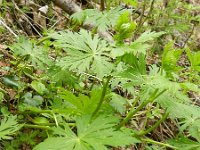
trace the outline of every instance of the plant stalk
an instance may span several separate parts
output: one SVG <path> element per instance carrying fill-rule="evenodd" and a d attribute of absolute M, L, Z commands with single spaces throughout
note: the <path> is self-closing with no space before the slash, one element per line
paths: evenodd
<path fill-rule="evenodd" d="M 152 140 L 152 139 L 145 138 L 141 140 L 148 143 L 150 143 L 155 144 L 166 147 L 173 149 L 177 149 L 178 148 L 171 145 L 164 143 Z"/>
<path fill-rule="evenodd" d="M 129 111 L 127 115 L 119 124 L 116 128 L 118 130 L 126 123 L 131 119 L 134 114 L 135 114 L 143 108 L 149 103 L 152 102 L 158 97 L 166 91 L 167 90 L 164 90 L 157 94 L 158 90 L 159 89 L 156 89 L 153 94 L 149 97 L 149 99 L 144 102 L 139 106 L 135 109 L 133 106 L 130 111 Z"/>
<path fill-rule="evenodd" d="M 109 82 L 111 78 L 111 76 L 108 76 L 107 81 L 104 83 L 102 92 L 101 97 L 99 103 L 96 108 L 92 115 L 93 118 L 99 110 L 104 100 L 106 93 L 107 88 L 109 84 Z"/>
<path fill-rule="evenodd" d="M 50 130 L 52 129 L 48 126 L 34 125 L 28 124 L 24 124 L 23 127 L 28 128 L 42 129 L 46 130 Z"/>
<path fill-rule="evenodd" d="M 149 133 L 155 129 L 168 117 L 169 113 L 167 112 L 165 112 L 161 119 L 158 121 L 152 126 L 148 129 L 144 131 L 140 131 L 137 135 L 141 136 L 144 135 L 145 135 Z"/>

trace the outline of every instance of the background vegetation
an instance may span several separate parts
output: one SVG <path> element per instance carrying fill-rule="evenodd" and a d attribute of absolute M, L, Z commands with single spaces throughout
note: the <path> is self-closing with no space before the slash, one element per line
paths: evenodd
<path fill-rule="evenodd" d="M 40 0 L 29 1 L 23 0 L 0 0 L 0 121 L 0 149 L 11 150 L 104 150 L 108 149 L 117 150 L 163 150 L 167 149 L 190 150 L 200 150 L 200 44 L 200 5 L 198 0 L 104 0 L 79 0 L 75 1 L 67 0 L 54 0 L 50 1 Z"/>

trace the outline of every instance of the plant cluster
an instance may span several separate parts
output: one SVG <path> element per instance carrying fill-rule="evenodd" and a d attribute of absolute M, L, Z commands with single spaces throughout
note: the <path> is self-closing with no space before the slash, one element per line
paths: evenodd
<path fill-rule="evenodd" d="M 199 85 L 200 81 L 200 51 L 191 51 L 189 38 L 184 39 L 183 45 L 177 45 L 182 39 L 174 36 L 175 32 L 181 33 L 195 27 L 200 19 L 187 11 L 188 18 L 182 21 L 182 12 L 173 12 L 174 7 L 182 4 L 190 10 L 197 8 L 172 0 L 160 12 L 161 1 L 149 3 L 144 0 L 141 14 L 134 14 L 135 8 L 127 9 L 112 6 L 118 1 L 109 4 L 109 10 L 99 11 L 92 9 L 86 9 L 71 16 L 72 23 L 76 26 L 81 26 L 85 23 L 96 23 L 96 29 L 92 31 L 81 29 L 77 31 L 70 30 L 58 31 L 49 31 L 43 38 L 35 40 L 24 37 L 17 37 L 17 41 L 9 46 L 13 57 L 10 61 L 10 66 L 0 68 L 7 72 L 1 77 L 0 84 L 0 113 L 1 117 L 0 132 L 0 146 L 7 150 L 20 149 L 24 143 L 34 150 L 103 150 L 124 147 L 137 147 L 141 149 L 161 149 L 200 150 L 200 109 L 198 100 L 194 101 L 191 96 L 200 95 Z M 114 42 L 106 41 L 97 34 L 97 30 L 112 31 Z M 164 126 L 170 133 L 161 138 L 152 136 L 160 126 Z M 125 4 L 137 7 L 137 1 L 124 0 Z M 158 62 L 148 60 L 158 53 Z M 188 61 L 188 65 L 181 64 L 182 56 Z M 191 20 L 196 20 L 195 25 L 189 27 Z M 172 124 L 175 130 L 169 129 L 168 124 Z M 8 91 L 14 93 L 12 100 Z M 149 11 L 145 13 L 147 6 Z M 169 36 L 173 38 L 168 40 Z"/>

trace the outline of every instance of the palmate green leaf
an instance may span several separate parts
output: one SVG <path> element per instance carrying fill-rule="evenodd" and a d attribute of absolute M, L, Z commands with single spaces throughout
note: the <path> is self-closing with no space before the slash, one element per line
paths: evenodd
<path fill-rule="evenodd" d="M 137 52 L 141 53 L 146 54 L 146 50 L 151 46 L 149 43 L 146 42 L 149 42 L 155 39 L 156 38 L 160 37 L 162 35 L 166 33 L 164 32 L 158 32 L 152 31 L 154 32 L 147 31 L 143 33 L 138 39 L 133 42 L 130 46 L 131 49 L 127 51 L 130 53 L 133 52 L 133 53 Z"/>
<path fill-rule="evenodd" d="M 115 147 L 120 146 L 124 146 L 132 144 L 139 142 L 136 138 L 132 137 L 126 132 L 120 131 L 116 131 L 115 126 L 118 121 L 119 120 L 114 117 L 110 117 L 100 116 L 91 122 L 90 123 L 91 119 L 90 116 L 85 115 L 81 117 L 76 118 L 77 134 L 76 134 L 69 128 L 67 124 L 66 124 L 64 130 L 60 127 L 54 128 L 54 135 L 57 135 L 57 137 L 51 137 L 47 139 L 46 140 L 35 147 L 34 150 L 44 150 L 42 149 L 51 150 L 59 150 L 63 149 L 72 150 L 108 150 L 107 146 L 111 146 Z"/>
<path fill-rule="evenodd" d="M 95 109 L 100 99 L 101 94 L 101 90 L 95 90 L 91 91 L 90 97 L 86 96 L 87 95 L 80 94 L 77 96 L 75 96 L 72 92 L 62 89 L 60 89 L 60 92 L 58 94 L 59 97 L 64 100 L 63 105 L 64 106 L 66 106 L 66 109 L 70 109 L 72 114 L 91 114 Z"/>
<path fill-rule="evenodd" d="M 153 31 L 154 32 L 147 31 L 145 32 L 136 40 L 129 45 L 124 45 L 112 51 L 112 56 L 115 57 L 123 56 L 126 53 L 130 53 L 135 54 L 139 53 L 146 54 L 146 51 L 149 47 L 150 49 L 151 44 L 150 44 L 152 40 L 155 40 L 153 39 L 157 38 L 162 35 L 166 33 L 164 32 L 157 32 L 157 33 Z"/>
<path fill-rule="evenodd" d="M 115 93 L 111 93 L 111 95 L 110 93 L 111 99 L 109 103 L 116 111 L 122 114 L 124 114 L 126 110 L 126 106 L 128 103 L 127 99 Z"/>
<path fill-rule="evenodd" d="M 74 74 L 70 71 L 66 69 L 64 71 L 61 67 L 57 66 L 51 66 L 48 70 L 48 71 L 46 75 L 47 78 L 51 80 L 52 83 L 56 83 L 56 85 L 59 85 L 66 84 L 70 86 L 74 86 L 75 84 L 76 82 L 77 84 L 77 79 L 75 75 L 72 75 Z"/>
<path fill-rule="evenodd" d="M 123 88 L 129 91 L 129 87 L 133 92 L 133 86 L 137 86 L 142 85 L 144 84 L 146 80 L 145 77 L 147 76 L 146 67 L 146 62 L 145 55 L 141 54 L 138 56 L 136 56 L 132 54 L 126 54 L 121 57 L 122 63 L 123 61 L 126 66 L 122 65 L 122 68 L 118 69 L 117 68 L 113 74 L 114 78 L 112 81 L 112 82 L 114 85 L 112 86 L 117 86 L 117 85 L 119 82 L 122 87 Z"/>
<path fill-rule="evenodd" d="M 5 118 L 1 120 L 0 127 L 0 140 L 4 139 L 9 140 L 7 139 L 12 139 L 12 137 L 11 136 L 15 134 L 22 126 L 18 124 L 16 120 L 18 118 L 15 116 L 6 116 L 8 117 L 3 117 Z"/>
<path fill-rule="evenodd" d="M 85 30 L 82 30 L 78 33 L 74 33 L 69 31 L 67 32 L 63 32 L 55 33 L 48 35 L 52 38 L 55 39 L 54 45 L 58 47 L 63 48 L 67 52 L 67 56 L 63 57 L 57 64 L 59 66 L 64 70 L 67 69 L 74 71 L 80 74 L 80 73 L 87 72 L 94 74 L 101 78 L 106 75 L 110 73 L 113 67 L 113 65 L 111 62 L 110 52 L 112 49 L 108 44 L 106 41 L 102 40 L 96 35 L 92 36 L 93 35 L 89 32 Z M 90 70 L 91 72 L 88 71 Z"/>
<path fill-rule="evenodd" d="M 110 10 L 106 10 L 102 12 L 97 10 L 98 9 L 89 9 L 83 10 L 72 15 L 71 17 L 73 21 L 76 21 L 80 23 L 84 22 L 86 24 L 94 24 L 99 30 L 104 31 L 106 30 L 110 27 L 114 26 L 116 24 L 116 20 L 118 20 L 119 16 L 125 11 L 122 8 L 118 7 Z"/>
<path fill-rule="evenodd" d="M 22 57 L 26 58 L 34 67 L 39 66 L 43 68 L 52 64 L 51 60 L 48 58 L 48 54 L 46 50 L 44 50 L 44 47 L 38 46 L 33 42 L 28 40 L 23 37 L 20 37 L 18 40 L 18 42 L 14 44 L 10 47 L 13 52 L 15 56 Z"/>
<path fill-rule="evenodd" d="M 160 69 L 158 67 L 154 66 L 150 69 L 149 74 L 144 74 L 135 67 L 133 63 L 132 64 L 128 61 L 130 66 L 128 69 L 121 72 L 117 75 L 116 74 L 115 78 L 118 78 L 118 82 L 121 82 L 121 86 L 125 89 L 129 90 L 131 92 L 135 91 L 134 90 L 134 86 L 138 87 L 139 86 L 141 90 L 140 94 L 141 101 L 143 101 L 148 98 L 149 94 L 150 94 L 156 89 L 163 90 L 167 90 L 167 91 L 157 98 L 156 102 L 158 102 L 163 108 L 167 109 L 170 114 L 169 117 L 174 119 L 177 118 L 181 119 L 183 121 L 180 123 L 181 129 L 181 131 L 188 130 L 194 138 L 200 138 L 192 131 L 196 130 L 200 130 L 200 124 L 199 120 L 200 108 L 196 106 L 193 106 L 190 99 L 189 99 L 187 95 L 182 92 L 183 89 L 188 90 L 187 87 L 188 89 L 190 85 L 195 87 L 189 89 L 193 91 L 198 93 L 199 91 L 193 84 L 191 85 L 186 82 L 187 83 L 182 83 L 174 82 L 167 78 L 165 72 L 161 73 Z M 134 62 L 134 58 L 133 61 L 131 61 Z"/>

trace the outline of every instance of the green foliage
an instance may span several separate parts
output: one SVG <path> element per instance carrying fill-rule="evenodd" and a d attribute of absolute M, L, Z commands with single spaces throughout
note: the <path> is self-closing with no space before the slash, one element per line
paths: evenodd
<path fill-rule="evenodd" d="M 116 21 L 123 12 L 122 8 L 118 7 L 115 8 L 110 10 L 106 10 L 102 12 L 95 9 L 87 9 L 76 13 L 71 16 L 73 21 L 80 23 L 85 22 L 83 23 L 91 24 L 95 24 L 95 25 L 99 30 L 104 31 L 108 29 L 110 27 L 114 26 L 116 23 Z"/>
<path fill-rule="evenodd" d="M 136 27 L 136 24 L 134 22 L 130 22 L 129 19 L 129 14 L 128 12 L 124 12 L 119 18 L 119 19 L 115 27 L 117 32 L 117 33 L 114 37 L 115 41 L 116 39 L 118 43 L 121 44 L 122 44 L 124 39 L 129 38 L 132 34 L 132 33 Z"/>
<path fill-rule="evenodd" d="M 113 67 L 113 64 L 111 63 L 112 57 L 110 57 L 110 53 L 112 49 L 112 47 L 110 47 L 106 41 L 102 40 L 96 35 L 92 36 L 93 35 L 89 32 L 84 30 L 82 30 L 78 33 L 74 33 L 69 31 L 67 32 L 62 32 L 50 34 L 49 37 L 55 39 L 54 45 L 57 47 L 62 48 L 67 52 L 67 56 L 61 58 L 57 64 L 59 66 L 64 70 L 67 69 L 77 72 L 80 74 L 85 72 L 89 73 L 94 74 L 101 78 L 111 72 Z"/>
<path fill-rule="evenodd" d="M 4 95 L 1 91 L 0 94 L 0 104 L 3 99 Z"/>
<path fill-rule="evenodd" d="M 155 39 L 156 38 L 160 37 L 162 35 L 166 33 L 164 32 L 153 32 L 147 31 L 143 33 L 138 39 L 133 42 L 130 46 L 131 49 L 136 51 L 135 54 L 136 52 L 143 53 L 145 54 L 148 47 L 149 49 L 150 45 L 150 44 L 146 42 L 149 42 Z"/>
<path fill-rule="evenodd" d="M 80 95 L 76 96 L 72 93 L 68 91 L 60 89 L 58 96 L 64 100 L 63 106 L 66 106 L 65 110 L 66 109 L 71 111 L 68 111 L 72 114 L 91 114 L 94 110 L 96 108 L 97 104 L 99 101 L 101 95 L 101 90 L 95 90 L 91 92 L 91 96 L 89 97 L 83 94 L 78 94 Z"/>
<path fill-rule="evenodd" d="M 117 122 L 118 122 L 115 117 L 108 117 L 102 116 L 98 117 L 92 121 L 90 117 L 86 115 L 76 118 L 77 133 L 75 133 L 71 130 L 67 124 L 64 125 L 64 129 L 60 127 L 57 127 L 53 129 L 53 134 L 57 137 L 51 137 L 47 139 L 46 140 L 35 147 L 34 150 L 41 150 L 45 149 L 49 150 L 51 149 L 58 150 L 62 149 L 75 150 L 104 150 L 109 149 L 105 146 L 115 146 L 113 147 L 122 146 L 133 144 L 138 142 L 140 141 L 135 138 L 131 137 L 130 135 L 125 132 L 121 131 L 116 131 L 114 127 Z"/>
<path fill-rule="evenodd" d="M 36 145 L 37 144 L 36 141 L 37 136 L 39 133 L 41 137 L 42 134 L 41 131 L 37 130 L 38 131 L 22 132 L 18 132 L 21 134 L 18 134 L 17 138 L 16 138 L 11 141 L 3 141 L 3 145 L 5 150 L 13 150 L 20 149 L 21 146 L 25 144 L 29 145 L 29 147 L 32 147 Z"/>
<path fill-rule="evenodd" d="M 15 76 L 5 76 L 1 78 L 3 79 L 2 80 L 5 85 L 11 87 L 16 88 L 20 88 L 20 85 L 18 81 L 20 79 Z"/>
<path fill-rule="evenodd" d="M 32 93 L 28 92 L 23 96 L 24 98 L 24 104 L 27 106 L 34 106 L 32 107 L 36 106 L 40 106 L 43 102 L 43 98 L 41 96 L 37 95 L 34 95 L 33 97 Z"/>
<path fill-rule="evenodd" d="M 113 93 L 110 94 L 111 98 L 110 102 L 109 102 L 112 107 L 118 112 L 122 114 L 124 114 L 126 110 L 126 105 L 128 104 L 128 100 L 117 94 Z"/>
<path fill-rule="evenodd" d="M 77 81 L 77 79 L 75 75 L 73 73 L 66 69 L 63 70 L 61 67 L 57 66 L 52 66 L 48 69 L 48 73 L 46 74 L 46 78 L 51 80 L 53 82 L 51 83 L 56 83 L 56 84 L 61 86 L 62 84 L 66 84 L 72 86 L 74 86 Z"/>
<path fill-rule="evenodd" d="M 34 80 L 34 81 L 31 82 L 31 87 L 40 94 L 43 95 L 44 94 L 48 91 L 43 83 L 39 82 Z"/>
<path fill-rule="evenodd" d="M 34 66 L 38 66 L 43 68 L 51 64 L 51 60 L 49 59 L 48 58 L 48 54 L 46 50 L 42 47 L 36 45 L 35 42 L 25 39 L 27 38 L 21 37 L 17 40 L 19 41 L 11 46 L 10 47 L 14 54 L 14 56 L 18 56 L 22 57 L 21 59 L 27 60 L 29 62 Z"/>
<path fill-rule="evenodd" d="M 188 57 L 191 64 L 191 68 L 199 72 L 200 72 L 200 51 L 193 53 L 188 49 L 186 49 L 186 52 Z"/>
<path fill-rule="evenodd" d="M 126 53 L 130 53 L 134 54 L 141 53 L 146 54 L 147 49 L 151 46 L 149 42 L 160 36 L 164 34 L 164 32 L 157 32 L 159 33 L 147 31 L 145 32 L 137 39 L 129 45 L 125 45 L 118 47 L 114 50 L 112 52 L 112 56 L 114 57 L 118 57 L 124 55 Z"/>
<path fill-rule="evenodd" d="M 199 117 L 200 111 L 198 98 L 200 94 L 199 86 L 200 82 L 200 54 L 197 50 L 195 53 L 189 44 L 194 40 L 191 32 L 193 22 L 195 31 L 198 24 L 198 18 L 192 11 L 197 9 L 179 0 L 142 2 L 134 0 L 112 1 L 105 1 L 106 10 L 88 9 L 75 13 L 71 17 L 77 27 L 75 29 L 70 23 L 67 31 L 52 31 L 40 40 L 29 40 L 24 37 L 17 38 L 17 42 L 9 46 L 12 57 L 1 49 L 2 55 L 0 61 L 0 86 L 0 115 L 1 119 L 0 132 L 1 145 L 5 149 L 15 149 L 28 148 L 36 150 L 60 150 L 64 149 L 75 150 L 102 150 L 119 148 L 126 149 L 169 149 L 198 150 L 200 139 L 200 121 Z M 110 43 L 98 35 L 99 31 L 111 33 L 115 41 Z M 95 28 L 89 31 L 77 28 L 92 24 Z M 164 132 L 170 132 L 161 138 L 150 133 Z M 115 3 L 126 4 L 123 8 L 117 7 Z M 170 129 L 169 123 L 173 125 L 175 130 Z M 91 6 L 97 3 L 88 1 Z M 18 122 L 24 124 L 22 129 Z M 152 137 L 159 140 L 154 141 Z M 160 126 L 159 130 L 155 129 Z M 77 31 L 68 30 L 73 29 Z"/>
<path fill-rule="evenodd" d="M 128 5 L 131 5 L 135 7 L 136 5 L 137 7 L 137 0 L 121 0 Z"/>
<path fill-rule="evenodd" d="M 199 150 L 200 148 L 200 143 L 193 141 L 184 137 L 180 137 L 180 138 L 170 140 L 169 143 L 174 146 L 176 146 L 178 150 Z"/>
<path fill-rule="evenodd" d="M 17 133 L 15 132 L 18 131 L 22 126 L 17 123 L 17 117 L 15 116 L 6 116 L 8 117 L 3 117 L 5 118 L 1 119 L 0 130 L 0 140 L 6 139 L 7 140 L 12 139 L 12 137 L 11 136 Z"/>
<path fill-rule="evenodd" d="M 180 58 L 181 54 L 182 54 L 183 50 L 179 49 L 173 49 L 172 44 L 174 43 L 170 43 L 168 44 L 167 44 L 164 50 L 162 58 L 162 69 L 164 69 L 168 74 L 171 73 L 178 71 L 182 68 L 178 66 L 177 67 L 177 63 Z"/>

